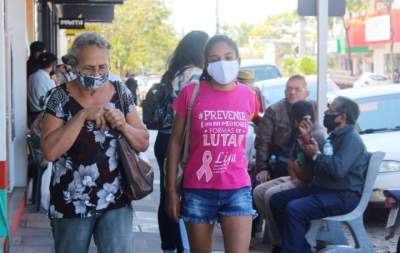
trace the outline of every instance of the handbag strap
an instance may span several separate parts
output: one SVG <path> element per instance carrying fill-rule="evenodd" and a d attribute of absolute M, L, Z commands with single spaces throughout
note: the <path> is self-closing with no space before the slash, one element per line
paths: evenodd
<path fill-rule="evenodd" d="M 125 108 L 124 105 L 124 101 L 121 90 L 121 83 L 117 81 L 113 82 L 115 88 L 118 96 L 118 100 L 120 104 L 121 111 L 123 112 L 124 116 L 126 116 Z"/>
<path fill-rule="evenodd" d="M 200 88 L 200 83 L 196 81 L 195 85 L 191 98 L 189 105 L 188 110 L 186 117 L 186 122 L 184 134 L 185 137 L 184 142 L 184 150 L 182 160 L 183 164 L 186 164 L 189 154 L 189 146 L 190 134 L 190 130 L 192 115 L 193 106 L 196 98 L 199 92 Z"/>

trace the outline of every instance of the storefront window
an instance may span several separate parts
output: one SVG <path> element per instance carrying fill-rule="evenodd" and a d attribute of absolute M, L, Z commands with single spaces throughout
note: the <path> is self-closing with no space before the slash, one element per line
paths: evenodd
<path fill-rule="evenodd" d="M 391 65 L 390 54 L 385 54 L 384 65 L 384 71 L 386 75 L 390 75 L 390 67 Z M 399 71 L 400 65 L 400 54 L 394 54 L 394 70 L 395 70 Z"/>

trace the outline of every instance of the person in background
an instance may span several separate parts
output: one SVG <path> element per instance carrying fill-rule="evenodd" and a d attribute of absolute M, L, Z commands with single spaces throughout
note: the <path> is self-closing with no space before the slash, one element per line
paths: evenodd
<path fill-rule="evenodd" d="M 220 222 L 223 235 L 225 252 L 248 252 L 250 242 L 252 218 L 256 215 L 252 205 L 251 186 L 250 177 L 247 171 L 247 161 L 245 153 L 246 138 L 249 122 L 258 116 L 257 98 L 254 91 L 246 85 L 236 81 L 239 70 L 240 61 L 238 48 L 235 42 L 223 35 L 215 35 L 208 41 L 204 51 L 206 63 L 200 84 L 191 84 L 184 87 L 172 105 L 176 112 L 168 151 L 167 184 L 167 209 L 170 216 L 176 220 L 180 217 L 185 221 L 188 231 L 191 253 L 206 253 L 212 251 L 212 236 L 215 223 Z M 191 116 L 189 155 L 188 161 L 183 170 L 183 183 L 181 197 L 177 185 L 178 164 L 183 145 L 184 131 L 188 109 L 193 92 L 197 86 L 200 90 L 196 97 Z"/>
<path fill-rule="evenodd" d="M 126 182 L 121 174 L 121 165 L 118 159 L 117 146 L 118 139 L 122 134 L 137 152 L 144 152 L 149 146 L 149 134 L 138 114 L 129 90 L 123 83 L 111 83 L 108 77 L 109 71 L 110 45 L 103 37 L 93 32 L 85 32 L 76 37 L 68 54 L 71 59 L 71 65 L 78 78 L 54 88 L 49 97 L 41 124 L 41 146 L 45 158 L 53 163 L 53 169 L 50 187 L 50 198 L 49 215 L 56 253 L 84 253 L 88 251 L 92 236 L 96 245 L 98 252 L 118 252 L 129 253 L 133 252 L 132 242 L 133 238 L 132 222 L 133 212 L 131 205 L 124 192 Z M 118 86 L 125 101 L 121 102 L 116 90 Z"/>
<path fill-rule="evenodd" d="M 237 80 L 241 82 L 250 86 L 256 93 L 258 100 L 259 108 L 259 112 L 262 113 L 265 111 L 265 103 L 260 89 L 254 85 L 255 81 L 255 75 L 254 71 L 248 70 L 239 70 L 239 72 Z"/>
<path fill-rule="evenodd" d="M 277 178 L 263 183 L 257 186 L 253 193 L 254 201 L 260 214 L 265 218 L 267 231 L 273 247 L 271 252 L 280 252 L 281 240 L 278 228 L 277 228 L 271 212 L 270 203 L 270 199 L 273 194 L 302 185 L 309 183 L 312 177 L 312 167 L 309 166 L 310 161 L 304 157 L 304 153 L 299 148 L 299 144 L 312 139 L 315 140 L 321 148 L 325 139 L 325 132 L 324 128 L 315 122 L 315 113 L 314 106 L 310 101 L 301 100 L 292 105 L 290 114 L 291 116 L 293 129 L 291 139 L 291 153 L 288 164 L 288 172 L 290 176 Z M 312 128 L 304 127 L 304 123 L 310 124 Z"/>
<path fill-rule="evenodd" d="M 250 122 L 248 131 L 246 139 L 247 140 L 246 147 L 246 155 L 249 162 L 248 165 L 248 171 L 251 178 L 252 186 L 252 191 L 260 182 L 254 178 L 253 173 L 255 165 L 254 161 L 255 159 L 255 149 L 254 145 L 256 128 L 256 123 Z M 254 86 L 255 79 L 255 75 L 254 71 L 248 70 L 239 70 L 237 80 L 242 83 L 248 85 L 254 90 L 257 96 L 258 100 L 259 109 L 259 113 L 262 113 L 264 111 L 262 95 L 260 89 Z M 262 217 L 258 216 L 252 221 L 252 227 L 250 248 L 254 247 L 256 234 L 262 232 Z M 253 208 L 258 210 L 253 200 Z"/>
<path fill-rule="evenodd" d="M 29 127 L 39 114 L 44 111 L 45 106 L 44 101 L 46 95 L 48 91 L 55 87 L 55 83 L 49 74 L 53 72 L 57 61 L 57 57 L 52 53 L 46 52 L 39 55 L 37 61 L 39 68 L 36 72 L 30 75 L 28 79 L 28 97 L 29 107 L 28 121 Z"/>
<path fill-rule="evenodd" d="M 314 177 L 310 184 L 301 186 L 274 194 L 271 198 L 270 204 L 274 219 L 281 234 L 282 242 L 282 253 L 312 252 L 305 236 L 312 220 L 349 213 L 358 205 L 365 181 L 365 177 L 370 157 L 362 140 L 355 127 L 356 122 L 360 112 L 357 103 L 346 97 L 338 96 L 330 105 L 324 116 L 324 125 L 330 135 L 324 144 L 321 153 L 318 143 L 314 140 L 304 143 L 300 147 L 311 166 Z M 308 121 L 303 123 L 303 127 L 310 129 L 312 125 Z"/>
<path fill-rule="evenodd" d="M 304 77 L 300 75 L 293 75 L 288 80 L 286 84 L 285 94 L 285 98 L 267 108 L 263 116 L 260 120 L 257 128 L 255 144 L 256 150 L 256 168 L 255 173 L 257 178 L 262 182 L 284 176 L 288 176 L 287 164 L 291 148 L 290 138 L 292 133 L 292 121 L 290 117 L 291 106 L 295 103 L 301 100 L 305 100 L 309 94 L 306 81 Z M 275 160 L 270 158 L 276 158 Z M 272 162 L 274 162 L 272 167 Z"/>
<path fill-rule="evenodd" d="M 27 62 L 27 77 L 28 77 L 39 69 L 39 64 L 37 61 L 40 54 L 45 52 L 47 51 L 46 46 L 43 42 L 39 41 L 35 41 L 30 44 L 30 54 L 29 58 Z"/>
<path fill-rule="evenodd" d="M 135 104 L 138 104 L 138 98 L 137 94 L 138 84 L 137 80 L 135 79 L 133 75 L 132 75 L 128 77 L 125 83 L 130 90 L 133 96 Z"/>
<path fill-rule="evenodd" d="M 183 37 L 176 48 L 168 64 L 167 70 L 162 77 L 161 82 L 172 85 L 172 96 L 175 100 L 183 87 L 190 83 L 199 82 L 200 77 L 204 66 L 204 48 L 209 37 L 208 34 L 202 31 L 192 31 Z M 164 161 L 166 157 L 168 145 L 171 135 L 172 121 L 170 125 L 166 125 L 163 130 L 159 130 L 157 136 L 155 143 L 154 150 L 160 170 L 160 203 L 158 209 L 158 219 L 161 241 L 161 247 L 164 252 L 183 252 L 183 247 L 178 223 L 167 214 L 165 208 L 166 189 L 164 183 Z"/>
<path fill-rule="evenodd" d="M 61 57 L 62 63 L 57 65 L 55 70 L 55 74 L 58 82 L 57 85 L 63 84 L 73 80 L 77 77 L 76 76 L 73 72 L 69 62 L 68 56 L 66 55 Z"/>

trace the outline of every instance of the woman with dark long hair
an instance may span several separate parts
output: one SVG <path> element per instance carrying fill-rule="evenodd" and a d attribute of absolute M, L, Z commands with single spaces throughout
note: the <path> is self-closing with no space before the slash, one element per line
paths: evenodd
<path fill-rule="evenodd" d="M 176 98 L 183 87 L 188 83 L 199 82 L 204 62 L 204 55 L 203 57 L 204 48 L 209 36 L 205 32 L 199 31 L 192 31 L 183 37 L 176 48 L 169 62 L 167 70 L 161 78 L 163 83 L 172 85 L 172 97 Z M 167 122 L 163 129 L 158 131 L 154 149 L 157 160 L 160 170 L 160 203 L 158 211 L 158 219 L 161 242 L 161 247 L 164 252 L 183 252 L 182 242 L 180 237 L 179 224 L 168 216 L 164 208 L 165 204 L 164 167 L 164 162 L 171 133 L 172 122 Z M 173 118 L 172 116 L 168 118 Z"/>
<path fill-rule="evenodd" d="M 225 253 L 248 252 L 250 241 L 252 217 L 256 215 L 252 205 L 251 186 L 250 178 L 247 172 L 247 163 L 245 148 L 249 121 L 257 117 L 258 105 L 255 93 L 248 86 L 236 81 L 239 69 L 240 61 L 238 48 L 234 41 L 224 35 L 215 35 L 208 42 L 205 48 L 205 57 L 206 63 L 200 84 L 192 84 L 184 87 L 172 105 L 176 112 L 173 124 L 171 139 L 168 152 L 167 183 L 167 210 L 169 215 L 175 219 L 184 219 L 188 233 L 191 253 L 206 253 L 212 251 L 212 236 L 215 223 L 220 222 L 224 240 Z M 181 194 L 177 186 L 178 165 L 183 144 L 183 136 L 188 110 L 195 88 L 199 90 L 192 107 L 190 132 L 189 158 L 183 170 L 183 182 Z"/>

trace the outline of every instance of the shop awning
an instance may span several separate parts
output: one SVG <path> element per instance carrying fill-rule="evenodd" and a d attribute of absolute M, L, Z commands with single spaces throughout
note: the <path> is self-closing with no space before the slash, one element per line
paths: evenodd
<path fill-rule="evenodd" d="M 96 22 L 109 23 L 113 21 L 114 15 L 114 5 L 89 5 L 69 4 L 63 4 L 62 7 L 62 18 L 83 18 L 87 22 Z"/>
<path fill-rule="evenodd" d="M 53 3 L 58 4 L 121 4 L 125 1 L 123 0 L 53 0 Z"/>
<path fill-rule="evenodd" d="M 76 18 L 83 18 L 87 22 L 94 22 L 109 23 L 113 21 L 114 15 L 114 4 L 123 4 L 124 0 L 53 0 L 53 3 L 59 5 L 61 12 L 61 18 L 75 19 Z"/>

